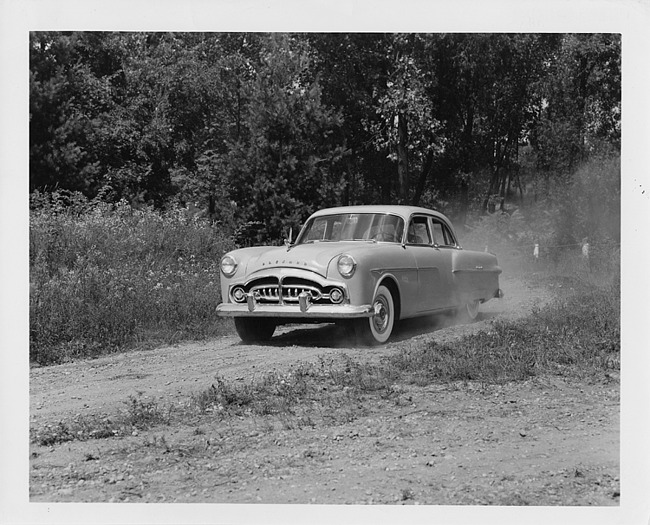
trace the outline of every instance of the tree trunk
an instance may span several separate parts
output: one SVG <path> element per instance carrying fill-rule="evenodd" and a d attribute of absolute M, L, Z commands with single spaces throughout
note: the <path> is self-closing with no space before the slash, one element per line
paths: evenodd
<path fill-rule="evenodd" d="M 407 119 L 405 114 L 400 112 L 398 115 L 398 176 L 398 199 L 400 203 L 404 203 L 408 201 L 409 185 L 408 160 L 407 143 L 408 145 L 408 136 Z"/>
<path fill-rule="evenodd" d="M 426 158 L 421 172 L 418 179 L 418 183 L 412 200 L 412 206 L 418 206 L 426 185 L 426 182 L 432 167 L 433 163 L 433 152 L 429 151 Z"/>
<path fill-rule="evenodd" d="M 214 196 L 211 192 L 208 196 L 208 216 L 213 222 L 216 218 L 216 201 Z"/>
<path fill-rule="evenodd" d="M 491 195 L 494 195 L 495 190 L 498 186 L 499 180 L 499 167 L 497 164 L 494 168 L 489 187 L 488 191 L 484 199 L 482 209 L 484 214 L 488 209 Z"/>
<path fill-rule="evenodd" d="M 469 184 L 465 178 L 460 184 L 460 212 L 457 220 L 459 224 L 465 225 L 466 223 L 467 214 L 469 209 Z"/>
<path fill-rule="evenodd" d="M 520 197 L 520 202 L 523 207 L 524 201 L 524 197 L 523 190 L 521 182 L 520 175 L 519 171 L 517 169 L 516 176 L 516 182 L 519 189 Z"/>
<path fill-rule="evenodd" d="M 509 173 L 507 172 L 503 175 L 500 186 L 500 210 L 504 212 L 504 207 L 506 196 L 507 196 L 506 191 L 506 183 L 509 179 Z"/>
<path fill-rule="evenodd" d="M 505 160 L 508 156 L 510 148 L 512 144 L 512 136 L 509 134 L 502 148 L 497 142 L 494 160 L 494 169 L 488 192 L 483 203 L 483 213 L 487 210 L 490 198 L 498 189 L 502 198 L 500 208 L 503 209 L 506 178 L 501 179 L 500 175 L 501 169 L 505 163 Z"/>

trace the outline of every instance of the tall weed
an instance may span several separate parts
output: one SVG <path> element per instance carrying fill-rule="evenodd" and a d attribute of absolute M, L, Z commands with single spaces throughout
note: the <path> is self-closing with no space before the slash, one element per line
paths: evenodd
<path fill-rule="evenodd" d="M 101 353 L 153 339 L 164 340 L 210 336 L 216 330 L 214 310 L 220 300 L 219 261 L 222 254 L 231 247 L 231 241 L 224 231 L 186 209 L 178 207 L 161 213 L 150 208 L 135 209 L 124 201 L 112 205 L 75 196 L 72 204 L 55 192 L 49 199 L 37 194 L 33 195 L 30 219 L 30 359 L 43 365 Z"/>

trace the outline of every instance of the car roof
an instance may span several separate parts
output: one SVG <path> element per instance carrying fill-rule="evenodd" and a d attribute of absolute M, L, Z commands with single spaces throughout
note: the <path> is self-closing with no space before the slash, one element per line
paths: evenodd
<path fill-rule="evenodd" d="M 422 207 L 401 205 L 356 205 L 354 206 L 346 206 L 329 208 L 323 209 L 313 213 L 311 217 L 343 213 L 384 213 L 397 215 L 403 217 L 406 221 L 412 214 L 422 213 L 432 215 L 446 219 L 444 215 L 439 212 Z"/>

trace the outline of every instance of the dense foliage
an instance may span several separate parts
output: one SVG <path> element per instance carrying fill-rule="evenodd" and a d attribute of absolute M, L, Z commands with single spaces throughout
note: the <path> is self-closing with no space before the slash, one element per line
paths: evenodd
<path fill-rule="evenodd" d="M 46 193 L 59 189 L 81 192 L 85 197 L 114 204 L 123 199 L 136 208 L 172 209 L 179 204 L 197 206 L 208 219 L 234 231 L 240 225 L 241 241 L 278 240 L 287 226 L 296 227 L 308 213 L 323 205 L 404 202 L 435 206 L 465 222 L 466 213 L 491 211 L 530 199 L 549 199 L 549 208 L 566 217 L 575 211 L 577 228 L 564 226 L 561 235 L 574 242 L 586 234 L 581 222 L 589 213 L 589 196 L 577 211 L 566 196 L 595 175 L 584 171 L 584 165 L 604 164 L 597 177 L 610 213 L 615 214 L 619 172 L 621 80 L 621 42 L 618 34 L 307 34 L 36 32 L 30 34 L 30 190 Z"/>

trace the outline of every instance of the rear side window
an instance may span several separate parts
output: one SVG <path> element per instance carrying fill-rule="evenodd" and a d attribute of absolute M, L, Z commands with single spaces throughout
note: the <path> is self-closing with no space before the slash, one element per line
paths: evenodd
<path fill-rule="evenodd" d="M 429 222 L 427 217 L 415 217 L 410 221 L 407 236 L 407 242 L 410 244 L 421 244 L 425 245 L 433 243 L 429 226 Z"/>
<path fill-rule="evenodd" d="M 432 224 L 434 236 L 434 242 L 441 246 L 456 246 L 456 241 L 453 235 L 447 225 L 435 218 L 432 220 Z"/>

